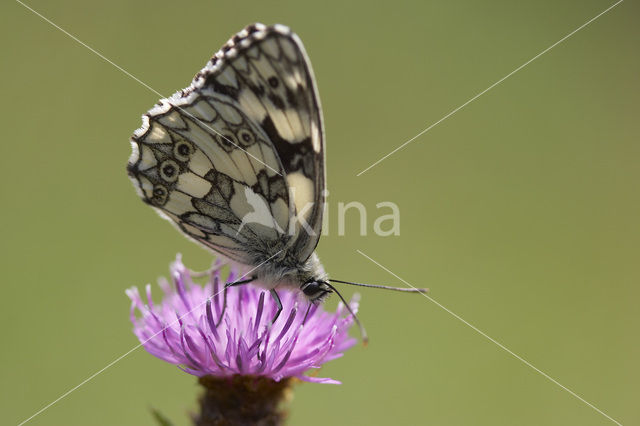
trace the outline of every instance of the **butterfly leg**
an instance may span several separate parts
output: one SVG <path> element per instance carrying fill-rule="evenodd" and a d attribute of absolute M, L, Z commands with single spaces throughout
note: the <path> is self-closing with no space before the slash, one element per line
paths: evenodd
<path fill-rule="evenodd" d="M 283 307 L 280 299 L 279 296 L 275 290 L 276 289 L 271 289 L 270 292 L 271 295 L 277 304 L 277 310 L 273 318 L 269 324 L 269 327 L 273 325 L 279 316 L 283 309 Z"/>
<path fill-rule="evenodd" d="M 306 324 L 306 319 L 307 321 L 308 316 L 313 305 L 313 302 L 309 301 L 308 304 L 308 308 L 306 312 L 302 323 L 303 325 Z"/>
<path fill-rule="evenodd" d="M 227 292 L 228 288 L 245 284 L 249 283 L 256 279 L 256 277 L 252 277 L 247 279 L 228 283 L 225 284 L 223 292 L 223 305 L 221 313 L 219 318 L 215 326 L 218 327 L 222 321 L 226 310 L 227 304 Z"/>

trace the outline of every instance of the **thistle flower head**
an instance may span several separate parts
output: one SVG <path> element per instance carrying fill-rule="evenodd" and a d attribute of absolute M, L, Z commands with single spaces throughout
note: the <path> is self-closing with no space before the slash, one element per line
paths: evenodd
<path fill-rule="evenodd" d="M 136 287 L 126 291 L 131 300 L 131 318 L 135 334 L 148 352 L 165 361 L 176 365 L 185 372 L 198 376 L 230 377 L 235 375 L 268 377 L 276 381 L 293 376 L 309 382 L 340 383 L 336 380 L 306 376 L 304 373 L 342 355 L 344 351 L 354 345 L 356 341 L 347 334 L 353 320 L 341 303 L 335 312 L 326 312 L 321 305 L 311 305 L 307 315 L 308 301 L 295 292 L 277 289 L 284 309 L 274 325 L 268 326 L 278 307 L 268 291 L 254 285 L 233 286 L 227 290 L 227 306 L 221 322 L 216 326 L 223 311 L 225 282 L 232 282 L 241 278 L 236 268 L 231 267 L 228 275 L 224 278 L 219 270 L 211 273 L 209 281 L 203 286 L 194 282 L 191 273 L 182 263 L 179 255 L 171 267 L 171 283 L 161 278 L 159 284 L 164 294 L 160 304 L 152 302 L 151 286 L 147 284 L 145 302 Z M 356 299 L 350 303 L 353 312 L 357 310 L 358 303 Z"/>

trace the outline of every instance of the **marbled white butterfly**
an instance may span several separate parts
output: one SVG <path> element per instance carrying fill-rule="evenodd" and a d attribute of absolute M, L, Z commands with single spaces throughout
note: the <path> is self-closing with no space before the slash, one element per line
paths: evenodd
<path fill-rule="evenodd" d="M 336 292 L 314 251 L 320 235 L 324 205 L 325 171 L 323 119 L 315 79 L 301 40 L 285 26 L 253 24 L 231 38 L 195 76 L 190 86 L 159 102 L 156 106 L 143 116 L 143 125 L 131 136 L 132 152 L 127 169 L 140 197 L 173 223 L 188 237 L 231 260 L 254 268 L 249 279 L 227 284 L 228 287 L 256 280 L 269 288 L 273 297 L 280 302 L 275 288 L 290 287 L 298 289 L 312 302 L 318 302 L 331 292 Z"/>

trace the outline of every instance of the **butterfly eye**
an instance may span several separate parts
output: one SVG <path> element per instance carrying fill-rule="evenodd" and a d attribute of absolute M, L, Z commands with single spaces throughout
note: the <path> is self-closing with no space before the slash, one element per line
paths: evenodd
<path fill-rule="evenodd" d="M 268 79 L 268 81 L 269 85 L 274 89 L 278 87 L 279 83 L 279 81 L 277 77 L 273 76 Z"/>
<path fill-rule="evenodd" d="M 230 152 L 238 147 L 238 142 L 236 136 L 232 133 L 228 131 L 225 131 L 215 136 L 218 143 L 222 146 L 225 151 Z"/>
<path fill-rule="evenodd" d="M 301 289 L 305 295 L 310 297 L 313 296 L 321 290 L 319 283 L 314 281 L 312 281 L 304 284 L 301 288 Z"/>
<path fill-rule="evenodd" d="M 174 182 L 178 179 L 179 171 L 179 166 L 175 161 L 171 160 L 166 160 L 160 164 L 160 177 L 167 182 Z"/>
<path fill-rule="evenodd" d="M 190 156 L 193 154 L 194 150 L 193 146 L 188 142 L 183 140 L 175 144 L 173 152 L 175 157 L 179 160 L 184 162 L 188 161 Z"/>
<path fill-rule="evenodd" d="M 242 145 L 246 147 L 250 146 L 251 145 L 255 142 L 255 138 L 254 134 L 250 131 L 246 129 L 240 129 L 238 133 L 238 138 Z"/>
<path fill-rule="evenodd" d="M 158 185 L 154 187 L 153 192 L 153 196 L 150 201 L 151 201 L 151 203 L 157 206 L 161 206 L 165 204 L 167 200 L 168 192 L 167 190 L 164 186 Z"/>

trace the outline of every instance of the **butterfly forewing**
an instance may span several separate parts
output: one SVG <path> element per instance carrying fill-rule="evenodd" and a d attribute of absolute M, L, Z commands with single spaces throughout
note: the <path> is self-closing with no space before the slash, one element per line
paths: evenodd
<path fill-rule="evenodd" d="M 195 77 L 191 86 L 164 100 L 143 117 L 143 127 L 137 130 L 132 138 L 133 152 L 127 169 L 141 197 L 178 226 L 183 233 L 205 246 L 241 263 L 255 265 L 282 251 L 292 255 L 301 263 L 308 258 L 317 244 L 322 220 L 324 180 L 323 128 L 320 106 L 312 72 L 300 40 L 285 27 L 256 25 L 247 28 L 232 38 Z"/>

